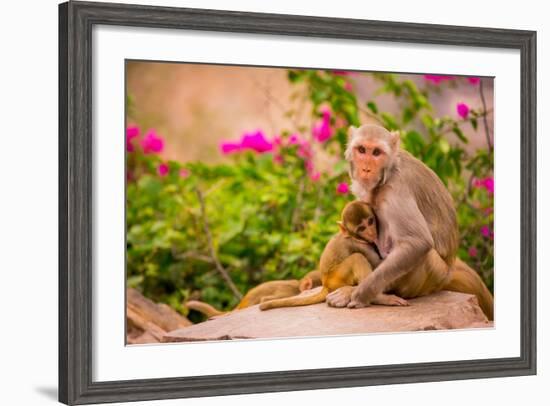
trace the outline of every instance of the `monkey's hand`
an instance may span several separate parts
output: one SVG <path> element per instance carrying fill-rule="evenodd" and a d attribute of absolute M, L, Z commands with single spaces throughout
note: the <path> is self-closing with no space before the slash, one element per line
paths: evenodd
<path fill-rule="evenodd" d="M 351 295 L 350 300 L 347 305 L 348 308 L 361 308 L 369 306 L 375 302 L 379 295 L 374 292 L 370 289 L 365 289 L 364 284 L 360 284 L 360 285 L 356 287 L 353 291 Z"/>
<path fill-rule="evenodd" d="M 409 302 L 406 300 L 398 296 L 391 294 L 379 294 L 373 302 L 373 304 L 383 305 L 390 306 L 409 306 Z"/>
<path fill-rule="evenodd" d="M 340 308 L 345 307 L 350 303 L 351 297 L 353 292 L 356 288 L 352 286 L 344 286 L 332 292 L 327 295 L 326 300 L 327 304 L 332 307 L 336 307 Z"/>

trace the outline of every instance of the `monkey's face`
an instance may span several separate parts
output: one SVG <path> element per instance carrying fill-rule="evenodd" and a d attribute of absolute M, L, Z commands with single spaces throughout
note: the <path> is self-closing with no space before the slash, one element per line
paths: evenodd
<path fill-rule="evenodd" d="M 358 200 L 348 203 L 345 207 L 342 213 L 342 230 L 352 237 L 356 239 L 368 242 L 374 242 L 377 237 L 377 224 L 375 215 L 370 206 L 366 203 Z"/>
<path fill-rule="evenodd" d="M 373 125 L 365 125 L 359 128 L 350 127 L 348 131 L 348 136 L 349 142 L 345 152 L 345 157 L 350 163 L 350 173 L 353 179 L 359 182 L 362 187 L 368 191 L 372 190 L 381 183 L 385 182 L 388 171 L 393 165 L 399 149 L 399 132 L 390 132 L 381 126 Z"/>
<path fill-rule="evenodd" d="M 352 162 L 354 170 L 353 177 L 369 189 L 377 186 L 382 180 L 385 168 L 387 168 L 389 163 L 389 151 L 386 143 L 374 140 L 363 139 L 355 142 L 352 153 Z"/>
<path fill-rule="evenodd" d="M 365 218 L 355 227 L 354 234 L 362 240 L 369 242 L 374 242 L 377 237 L 377 229 L 376 220 L 373 214 L 372 214 Z"/>

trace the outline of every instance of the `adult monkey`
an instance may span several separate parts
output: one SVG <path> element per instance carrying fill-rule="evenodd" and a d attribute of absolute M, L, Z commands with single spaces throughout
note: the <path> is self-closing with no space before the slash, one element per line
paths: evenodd
<path fill-rule="evenodd" d="M 403 298 L 411 298 L 425 295 L 444 289 L 474 294 L 488 318 L 493 320 L 493 297 L 477 273 L 456 257 L 459 242 L 456 214 L 452 197 L 436 174 L 423 163 L 399 147 L 399 134 L 377 125 L 364 125 L 359 128 L 351 127 L 348 132 L 349 141 L 344 157 L 350 164 L 351 188 L 354 195 L 372 206 L 378 218 L 379 234 L 377 245 L 383 260 L 370 275 L 356 287 L 346 286 L 327 295 L 327 304 L 337 307 L 367 307 L 379 293 L 392 292 Z"/>

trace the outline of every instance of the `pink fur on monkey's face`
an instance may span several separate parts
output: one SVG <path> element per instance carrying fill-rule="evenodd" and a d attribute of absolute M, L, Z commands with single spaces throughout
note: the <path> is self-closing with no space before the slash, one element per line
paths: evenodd
<path fill-rule="evenodd" d="M 355 179 L 359 180 L 366 186 L 374 187 L 381 181 L 384 167 L 385 169 L 388 165 L 389 154 L 385 151 L 383 143 L 367 141 L 358 142 L 353 149 L 352 156 L 355 171 L 354 175 Z"/>
<path fill-rule="evenodd" d="M 365 188 L 370 189 L 374 188 L 380 183 L 384 181 L 385 170 L 391 167 L 398 148 L 399 135 L 388 131 L 382 127 L 373 125 L 366 125 L 358 129 L 351 127 L 349 131 L 349 143 L 346 152 L 346 157 L 352 164 L 353 171 L 352 178 L 360 182 Z"/>

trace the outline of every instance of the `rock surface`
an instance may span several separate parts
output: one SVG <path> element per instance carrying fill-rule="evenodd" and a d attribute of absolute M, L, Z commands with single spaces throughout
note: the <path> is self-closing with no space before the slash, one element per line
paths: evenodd
<path fill-rule="evenodd" d="M 163 336 L 170 331 L 190 326 L 192 323 L 187 319 L 165 304 L 160 303 L 156 303 L 145 297 L 135 289 L 127 288 L 127 309 L 126 313 L 127 321 L 127 344 L 140 344 L 160 342 Z"/>
<path fill-rule="evenodd" d="M 433 330 L 493 327 L 493 323 L 489 322 L 479 306 L 475 297 L 467 294 L 443 291 L 425 297 L 409 300 L 410 306 L 402 307 L 374 306 L 361 309 L 342 309 L 332 308 L 323 303 L 307 306 L 260 311 L 258 305 L 211 319 L 205 322 L 169 332 L 162 338 L 162 342 L 173 342 L 261 338 L 334 335 Z"/>

